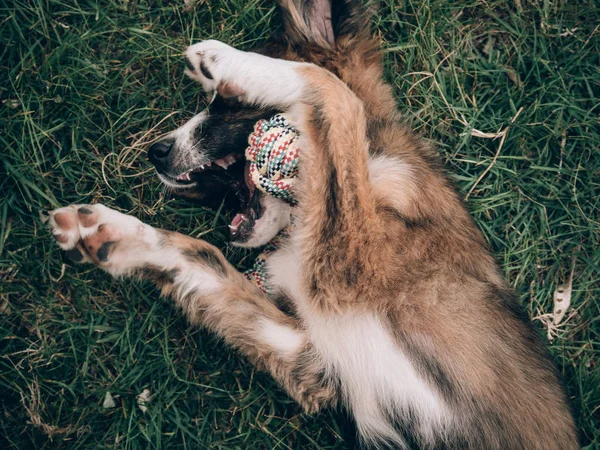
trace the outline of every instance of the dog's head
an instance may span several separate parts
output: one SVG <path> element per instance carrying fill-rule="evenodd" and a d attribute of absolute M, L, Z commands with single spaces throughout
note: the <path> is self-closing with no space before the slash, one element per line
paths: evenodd
<path fill-rule="evenodd" d="M 183 125 L 149 148 L 148 154 L 162 182 L 176 195 L 192 199 L 204 206 L 215 208 L 222 206 L 236 214 L 231 225 L 231 241 L 236 245 L 246 247 L 257 247 L 267 243 L 290 222 L 291 207 L 283 201 L 254 189 L 248 175 L 245 154 L 249 136 L 258 120 L 272 116 L 278 111 L 258 109 L 240 104 L 235 99 L 235 93 L 221 93 L 210 105 Z M 368 22 L 357 5 L 350 1 L 305 0 L 280 0 L 279 5 L 284 28 L 281 34 L 272 38 L 261 47 L 251 50 L 276 58 L 311 62 L 325 67 L 337 74 L 340 61 L 347 56 L 344 51 L 352 40 L 368 39 Z"/>

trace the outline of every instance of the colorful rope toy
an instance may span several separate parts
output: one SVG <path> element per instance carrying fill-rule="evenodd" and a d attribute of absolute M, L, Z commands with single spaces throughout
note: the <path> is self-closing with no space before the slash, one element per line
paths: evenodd
<path fill-rule="evenodd" d="M 283 114 L 278 114 L 267 120 L 262 119 L 255 124 L 254 130 L 248 140 L 249 145 L 245 153 L 246 159 L 250 164 L 249 171 L 250 177 L 256 188 L 267 194 L 281 199 L 293 206 L 297 205 L 293 190 L 298 171 L 299 150 L 298 145 L 299 135 L 297 131 Z M 267 279 L 266 264 L 267 257 L 278 248 L 280 243 L 289 234 L 289 229 L 284 229 L 269 243 L 255 261 L 253 267 L 244 272 L 245 276 L 261 290 L 266 293 L 270 293 L 270 287 Z"/>
<path fill-rule="evenodd" d="M 253 131 L 248 140 L 249 145 L 245 152 L 246 160 L 250 162 L 249 172 L 251 180 L 258 189 L 265 193 L 281 199 L 293 206 L 297 204 L 293 190 L 298 171 L 299 150 L 298 145 L 299 135 L 297 131 L 283 114 L 278 114 L 267 120 L 263 119 L 256 123 Z"/>

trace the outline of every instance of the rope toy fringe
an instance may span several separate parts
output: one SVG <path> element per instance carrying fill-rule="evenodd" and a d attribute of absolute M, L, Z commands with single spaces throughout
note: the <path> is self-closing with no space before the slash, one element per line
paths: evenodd
<path fill-rule="evenodd" d="M 259 289 L 266 294 L 272 294 L 272 289 L 268 281 L 268 274 L 266 266 L 266 263 L 268 256 L 277 250 L 282 242 L 289 236 L 290 230 L 290 225 L 284 229 L 268 243 L 261 253 L 257 256 L 251 268 L 243 272 L 243 275 Z"/>
<path fill-rule="evenodd" d="M 253 131 L 248 140 L 249 145 L 245 152 L 246 160 L 250 162 L 249 172 L 251 180 L 258 189 L 265 193 L 281 199 L 293 206 L 297 205 L 293 190 L 298 171 L 299 150 L 298 145 L 299 135 L 284 114 L 278 114 L 267 120 L 263 119 L 256 123 Z"/>

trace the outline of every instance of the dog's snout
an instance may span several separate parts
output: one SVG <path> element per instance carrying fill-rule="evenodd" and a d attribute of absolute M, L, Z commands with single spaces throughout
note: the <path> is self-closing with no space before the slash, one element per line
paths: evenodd
<path fill-rule="evenodd" d="M 164 168 L 167 162 L 169 155 L 171 152 L 173 145 L 163 142 L 157 142 L 150 146 L 148 150 L 148 156 L 150 161 L 158 168 Z"/>

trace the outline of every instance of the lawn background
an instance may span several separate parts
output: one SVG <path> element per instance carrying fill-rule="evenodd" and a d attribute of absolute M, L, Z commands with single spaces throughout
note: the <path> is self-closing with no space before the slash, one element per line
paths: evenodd
<path fill-rule="evenodd" d="M 209 240 L 219 246 L 241 268 L 248 267 L 252 255 L 226 248 L 227 218 L 172 198 L 162 188 L 144 154 L 148 144 L 201 109 L 205 101 L 200 89 L 183 76 L 182 50 L 192 42 L 213 37 L 244 48 L 261 42 L 281 23 L 271 1 L 202 1 L 190 4 L 164 1 L 20 0 L 0 3 L 0 442 L 5 449 L 96 448 L 350 449 L 353 433 L 343 415 L 328 411 L 314 417 L 305 416 L 272 381 L 206 332 L 189 328 L 179 313 L 148 284 L 116 281 L 92 267 L 73 265 L 63 257 L 39 219 L 39 211 L 71 203 L 103 202 L 152 224 Z M 600 14 L 598 1 L 382 0 L 372 26 L 383 42 L 386 77 L 394 86 L 399 105 L 416 129 L 436 144 L 470 210 L 542 335 L 546 335 L 555 290 L 574 270 L 572 305 L 549 345 L 567 386 L 585 447 L 600 448 L 600 327 L 599 323 L 600 265 L 600 123 Z M 144 415 L 135 397 L 147 387 L 153 396 Z M 106 392 L 111 391 L 116 407 L 102 408 Z"/>

